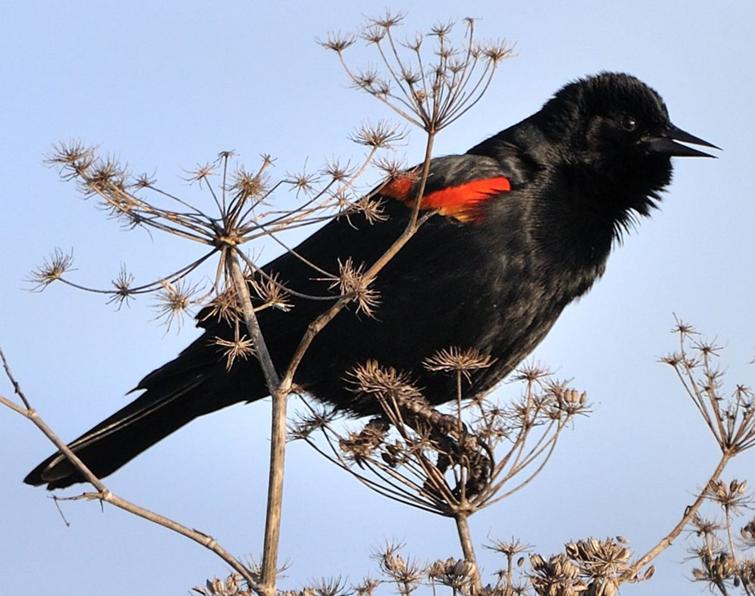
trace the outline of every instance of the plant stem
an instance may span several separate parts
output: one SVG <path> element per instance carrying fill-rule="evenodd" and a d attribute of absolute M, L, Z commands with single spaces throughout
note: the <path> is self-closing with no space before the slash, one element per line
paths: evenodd
<path fill-rule="evenodd" d="M 673 543 L 699 509 L 706 497 L 709 486 L 719 478 L 729 461 L 734 455 L 728 452 L 723 452 L 720 461 L 693 504 L 687 507 L 683 516 L 670 532 L 664 536 L 661 540 L 632 566 L 628 571 L 629 574 L 636 576 L 643 567 L 645 566 Z"/>
<path fill-rule="evenodd" d="M 466 514 L 456 514 L 455 519 L 458 534 L 465 560 L 473 565 L 473 569 L 471 575 L 471 595 L 479 594 L 481 590 L 481 580 L 468 522 L 468 518 Z"/>
<path fill-rule="evenodd" d="M 277 566 L 283 498 L 283 487 L 285 463 L 287 404 L 287 400 L 291 385 L 289 381 L 281 383 L 263 336 L 252 304 L 247 283 L 240 268 L 235 248 L 229 252 L 226 262 L 237 293 L 239 305 L 247 328 L 254 342 L 257 358 L 263 371 L 268 389 L 272 397 L 271 440 L 265 529 L 260 593 L 266 596 L 273 596 L 276 592 Z"/>
<path fill-rule="evenodd" d="M 28 400 L 23 395 L 18 384 L 11 374 L 1 348 L 0 355 L 16 392 L 25 404 L 21 406 L 0 394 L 0 405 L 7 407 L 31 421 L 60 451 L 82 475 L 85 480 L 94 486 L 97 492 L 83 494 L 71 499 L 75 500 L 80 499 L 98 500 L 107 502 L 127 512 L 180 534 L 196 542 L 216 554 L 245 579 L 253 590 L 257 588 L 254 576 L 251 571 L 216 541 L 213 537 L 198 530 L 190 528 L 162 515 L 139 506 L 114 494 L 55 433 L 29 404 Z"/>
<path fill-rule="evenodd" d="M 249 292 L 248 283 L 242 272 L 236 251 L 238 249 L 234 248 L 227 252 L 226 259 L 227 266 L 236 291 L 237 301 L 243 316 L 245 325 L 253 342 L 255 353 L 263 372 L 268 389 L 272 395 L 279 388 L 280 380 L 273 363 L 256 316 Z"/>

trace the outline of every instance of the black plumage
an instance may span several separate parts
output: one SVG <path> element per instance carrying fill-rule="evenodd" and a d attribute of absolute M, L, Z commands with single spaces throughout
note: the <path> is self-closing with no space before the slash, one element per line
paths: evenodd
<path fill-rule="evenodd" d="M 509 373 L 544 338 L 566 305 L 586 292 L 603 273 L 611 247 L 634 217 L 649 214 L 672 177 L 671 156 L 707 155 L 676 141 L 713 146 L 671 125 L 665 104 L 657 93 L 636 78 L 623 74 L 604 73 L 568 84 L 532 116 L 473 147 L 465 154 L 433 159 L 425 193 L 427 207 L 439 209 L 382 272 L 374 285 L 381 299 L 373 318 L 351 307 L 340 313 L 316 338 L 301 364 L 295 382 L 320 400 L 357 416 L 379 413 L 377 402 L 355 394 L 344 378 L 353 367 L 370 359 L 409 373 L 434 405 L 455 399 L 455 385 L 439 375 L 430 375 L 420 363 L 442 347 L 474 348 L 495 358 L 494 365 L 477 373 L 465 390 L 470 395 L 489 389 Z M 211 338 L 231 336 L 230 326 L 204 314 L 197 323 L 206 331 L 175 359 L 146 376 L 136 388 L 144 391 L 136 400 L 74 441 L 70 446 L 97 475 L 106 476 L 161 439 L 197 417 L 238 402 L 250 402 L 268 395 L 256 360 L 238 361 L 230 371 Z M 387 221 L 369 222 L 359 215 L 335 219 L 300 244 L 295 251 L 324 269 L 333 271 L 350 256 L 354 263 L 372 264 L 402 231 L 411 212 L 408 200 L 416 183 L 407 178 L 392 181 L 380 192 Z M 324 303 L 294 298 L 291 313 L 270 309 L 260 312 L 260 322 L 274 361 L 282 367 L 289 360 L 308 323 L 325 308 Z M 288 253 L 264 267 L 300 293 L 321 294 L 324 286 L 307 264 Z M 59 452 L 43 462 L 26 477 L 26 483 L 58 489 L 83 480 Z"/>

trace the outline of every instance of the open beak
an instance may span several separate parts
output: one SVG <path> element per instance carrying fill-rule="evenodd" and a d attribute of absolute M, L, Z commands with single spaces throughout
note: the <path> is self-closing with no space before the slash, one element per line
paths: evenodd
<path fill-rule="evenodd" d="M 710 157 L 717 157 L 686 145 L 676 141 L 708 147 L 721 150 L 720 148 L 685 131 L 678 128 L 673 125 L 669 125 L 667 129 L 661 134 L 649 140 L 649 151 L 655 153 L 671 156 Z"/>

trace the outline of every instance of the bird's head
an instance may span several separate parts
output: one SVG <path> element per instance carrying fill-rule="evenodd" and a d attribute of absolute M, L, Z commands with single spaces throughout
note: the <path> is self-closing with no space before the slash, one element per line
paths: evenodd
<path fill-rule="evenodd" d="M 659 197 L 659 193 L 671 180 L 671 156 L 697 156 L 706 157 L 713 156 L 682 143 L 718 148 L 713 145 L 684 131 L 672 124 L 665 103 L 657 92 L 635 77 L 620 73 L 601 73 L 569 84 L 556 93 L 546 104 L 538 115 L 539 128 L 560 155 L 561 159 L 594 183 L 598 192 L 606 199 L 606 187 L 610 188 L 611 201 L 625 199 L 627 204 L 615 206 L 645 214 Z"/>

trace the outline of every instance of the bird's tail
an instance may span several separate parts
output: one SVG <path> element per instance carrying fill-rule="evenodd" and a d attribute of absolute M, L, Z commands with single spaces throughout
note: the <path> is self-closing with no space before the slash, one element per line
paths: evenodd
<path fill-rule="evenodd" d="M 137 389 L 147 389 L 141 396 L 73 441 L 68 445 L 96 476 L 101 478 L 107 476 L 159 441 L 194 419 L 237 402 L 260 398 L 264 395 L 239 396 L 222 365 L 215 363 L 187 368 L 180 357 L 145 377 Z M 27 475 L 23 482 L 37 486 L 47 484 L 48 489 L 63 488 L 85 480 L 64 455 L 58 451 L 42 462 Z M 258 384 L 249 382 L 247 388 Z"/>

